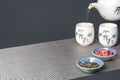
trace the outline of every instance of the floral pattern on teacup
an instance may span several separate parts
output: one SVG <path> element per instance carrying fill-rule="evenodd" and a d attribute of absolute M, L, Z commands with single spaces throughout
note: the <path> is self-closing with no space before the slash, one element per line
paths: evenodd
<path fill-rule="evenodd" d="M 103 30 L 103 32 L 101 33 L 99 33 L 99 37 L 100 37 L 108 44 L 114 44 L 114 38 L 118 37 L 115 35 L 117 34 L 110 35 L 109 33 L 111 32 L 107 30 Z"/>
<path fill-rule="evenodd" d="M 83 43 L 89 43 L 89 39 L 92 35 L 92 33 L 85 33 L 85 30 L 80 29 L 76 32 L 76 36 L 81 40 L 82 40 Z"/>

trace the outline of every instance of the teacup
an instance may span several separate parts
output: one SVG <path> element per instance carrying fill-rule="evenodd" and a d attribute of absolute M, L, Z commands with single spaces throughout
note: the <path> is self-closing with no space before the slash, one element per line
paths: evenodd
<path fill-rule="evenodd" d="M 94 39 L 94 25 L 92 23 L 86 22 L 88 23 L 84 22 L 83 22 L 76 24 L 75 35 L 75 36 L 77 43 L 81 45 L 82 46 L 87 46 L 93 43 Z"/>
<path fill-rule="evenodd" d="M 102 23 L 101 25 L 100 23 L 99 29 L 99 33 L 98 34 L 99 38 L 99 42 L 104 46 L 109 47 L 113 46 L 117 43 L 118 35 L 118 29 L 117 24 L 113 23 Z"/>

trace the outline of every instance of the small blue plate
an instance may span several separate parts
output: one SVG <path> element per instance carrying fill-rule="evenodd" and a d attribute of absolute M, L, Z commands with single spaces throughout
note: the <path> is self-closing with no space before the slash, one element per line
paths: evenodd
<path fill-rule="evenodd" d="M 82 71 L 87 73 L 91 73 L 99 71 L 104 65 L 104 64 L 103 60 L 95 57 L 84 57 L 86 58 L 81 58 L 76 61 L 76 66 Z M 98 67 L 94 68 L 88 68 L 80 66 L 82 64 L 87 61 L 92 62 L 96 62 L 98 65 Z"/>

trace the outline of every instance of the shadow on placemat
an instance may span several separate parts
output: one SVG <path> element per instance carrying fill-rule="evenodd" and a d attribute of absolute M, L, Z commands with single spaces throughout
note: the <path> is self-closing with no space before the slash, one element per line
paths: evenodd
<path fill-rule="evenodd" d="M 70 80 L 120 80 L 120 74 L 119 76 L 120 72 L 120 68 L 119 70 L 109 71 L 110 72 L 99 73 L 95 75 L 84 77 L 83 77 L 72 79 Z"/>

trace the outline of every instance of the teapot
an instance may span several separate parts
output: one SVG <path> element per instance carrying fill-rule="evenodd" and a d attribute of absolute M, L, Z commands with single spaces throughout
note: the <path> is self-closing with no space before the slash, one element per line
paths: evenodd
<path fill-rule="evenodd" d="M 96 8 L 100 14 L 103 19 L 110 21 L 116 21 L 120 20 L 120 0 L 97 0 L 97 2 L 91 3 L 89 4 L 88 8 L 89 10 L 93 8 Z"/>

